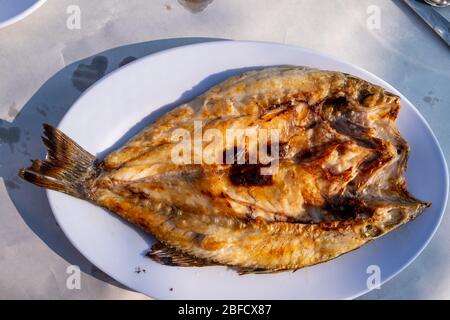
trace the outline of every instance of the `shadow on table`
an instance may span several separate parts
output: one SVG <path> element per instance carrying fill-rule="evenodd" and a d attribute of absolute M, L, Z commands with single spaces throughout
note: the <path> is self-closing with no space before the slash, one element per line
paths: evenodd
<path fill-rule="evenodd" d="M 189 44 L 221 40 L 212 38 L 175 38 L 158 40 L 128 45 L 109 50 L 76 62 L 63 68 L 48 80 L 44 84 L 25 105 L 11 123 L 0 119 L 0 175 L 4 180 L 8 194 L 27 225 L 55 252 L 71 264 L 77 265 L 85 272 L 99 279 L 123 288 L 124 287 L 94 266 L 75 249 L 62 232 L 52 214 L 45 191 L 21 180 L 17 175 L 18 170 L 29 165 L 31 159 L 42 159 L 46 154 L 41 140 L 42 128 L 42 123 L 48 123 L 56 126 L 72 105 L 87 88 L 106 74 L 138 58 L 163 50 Z M 212 76 L 182 96 L 172 104 L 161 109 L 160 113 L 180 102 L 191 97 L 227 76 L 226 72 L 220 76 Z M 122 139 L 113 147 L 116 147 L 145 125 L 151 119 L 145 119 L 137 125 Z"/>
<path fill-rule="evenodd" d="M 9 196 L 27 225 L 55 252 L 71 264 L 79 266 L 81 270 L 101 280 L 122 288 L 123 286 L 90 263 L 68 240 L 58 225 L 51 211 L 45 190 L 36 187 L 20 179 L 17 175 L 19 169 L 30 165 L 30 159 L 43 159 L 45 155 L 45 149 L 41 139 L 43 122 L 56 126 L 72 105 L 86 89 L 107 74 L 141 57 L 163 50 L 189 44 L 222 40 L 211 38 L 174 38 L 127 45 L 106 51 L 76 62 L 63 68 L 48 80 L 44 84 L 25 105 L 11 123 L 0 119 L 0 150 L 1 154 L 0 163 L 0 175 L 3 179 Z M 260 68 L 264 66 L 252 66 L 244 68 L 226 70 L 209 76 L 182 94 L 177 100 L 154 111 L 131 128 L 122 138 L 109 148 L 97 154 L 99 158 L 122 145 L 138 132 L 161 115 L 176 106 L 193 98 L 218 83 L 233 75 Z M 138 231 L 145 240 L 151 245 L 152 238 L 142 232 Z"/>

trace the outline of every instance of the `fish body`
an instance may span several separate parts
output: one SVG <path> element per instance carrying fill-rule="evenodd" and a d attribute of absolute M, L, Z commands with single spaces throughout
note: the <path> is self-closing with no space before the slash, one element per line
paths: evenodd
<path fill-rule="evenodd" d="M 47 159 L 34 161 L 31 167 L 20 171 L 20 176 L 37 185 L 69 194 L 93 202 L 110 210 L 155 236 L 159 241 L 149 252 L 150 257 L 163 264 L 185 266 L 225 265 L 235 267 L 241 272 L 271 272 L 295 269 L 327 261 L 355 249 L 413 219 L 431 204 L 416 199 L 408 192 L 404 175 L 409 151 L 408 145 L 394 124 L 400 108 L 400 99 L 382 88 L 347 74 L 301 67 L 287 66 L 248 72 L 231 78 L 217 85 L 193 100 L 167 113 L 146 128 L 120 149 L 100 160 L 91 155 L 57 129 L 46 124 L 44 142 L 48 149 Z M 204 136 L 213 131 L 218 138 L 240 129 L 249 129 L 266 132 L 277 131 L 277 145 L 270 161 L 276 160 L 276 169 L 263 173 L 271 163 L 249 163 L 250 139 L 223 139 L 216 143 Z M 174 162 L 174 151 L 181 146 L 188 150 L 191 162 Z M 193 138 L 181 143 L 177 131 Z"/>

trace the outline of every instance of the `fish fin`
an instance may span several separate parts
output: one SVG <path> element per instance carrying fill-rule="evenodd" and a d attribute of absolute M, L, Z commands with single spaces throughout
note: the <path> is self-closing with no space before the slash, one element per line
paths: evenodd
<path fill-rule="evenodd" d="M 96 158 L 85 150 L 59 130 L 47 124 L 43 124 L 44 134 L 42 138 L 43 142 L 47 148 L 47 155 L 45 160 L 32 160 L 32 166 L 19 170 L 19 176 L 25 180 L 38 186 L 62 192 L 80 198 L 85 199 L 89 198 L 86 186 L 86 180 L 97 174 L 97 162 Z"/>
<path fill-rule="evenodd" d="M 289 271 L 289 269 L 269 269 L 246 267 L 239 267 L 236 269 L 239 275 L 256 274 L 270 274 L 282 272 Z M 296 271 L 295 269 L 294 272 Z"/>
<path fill-rule="evenodd" d="M 160 242 L 158 242 L 153 245 L 151 249 L 147 254 L 148 257 L 157 262 L 164 265 L 186 267 L 191 267 L 195 266 L 197 267 L 217 265 L 207 260 L 194 257 L 188 254 L 182 252 L 174 248 L 167 246 Z"/>

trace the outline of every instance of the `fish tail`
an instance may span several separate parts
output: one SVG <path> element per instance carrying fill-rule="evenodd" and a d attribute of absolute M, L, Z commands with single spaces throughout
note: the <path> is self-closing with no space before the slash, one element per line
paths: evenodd
<path fill-rule="evenodd" d="M 47 155 L 45 160 L 32 160 L 32 166 L 19 170 L 19 176 L 25 180 L 38 186 L 58 191 L 80 198 L 85 199 L 89 199 L 89 180 L 98 175 L 99 168 L 97 159 L 59 130 L 45 123 L 43 126 L 44 133 L 42 139 L 47 149 Z"/>

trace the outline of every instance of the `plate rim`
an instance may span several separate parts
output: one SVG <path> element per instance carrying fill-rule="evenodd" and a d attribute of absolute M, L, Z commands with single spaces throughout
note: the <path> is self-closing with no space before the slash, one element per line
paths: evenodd
<path fill-rule="evenodd" d="M 0 22 L 0 29 L 4 28 L 13 24 L 25 18 L 32 13 L 42 6 L 47 0 L 38 0 L 32 5 L 18 14 Z"/>
<path fill-rule="evenodd" d="M 390 281 L 405 269 L 419 256 L 432 240 L 443 219 L 448 204 L 449 190 L 449 171 L 447 162 L 438 140 L 429 124 L 414 104 L 392 85 L 371 72 L 359 66 L 313 49 L 295 45 L 266 41 L 240 40 L 218 40 L 216 41 L 189 44 L 163 50 L 144 56 L 122 67 L 116 69 L 107 74 L 83 92 L 59 121 L 56 127 L 60 128 L 66 119 L 73 111 L 75 106 L 84 96 L 89 94 L 91 90 L 95 90 L 96 86 L 106 81 L 111 77 L 135 64 L 143 63 L 143 60 L 149 59 L 175 51 L 179 51 L 193 47 L 201 47 L 242 44 L 243 45 L 256 45 L 261 44 L 265 45 L 286 47 L 292 50 L 297 50 L 307 52 L 316 56 L 335 62 L 346 65 L 359 71 L 360 73 L 365 74 L 377 80 L 381 86 L 396 94 L 411 107 L 411 109 L 419 118 L 430 134 L 439 154 L 439 158 L 442 162 L 444 170 L 445 198 L 439 213 L 439 217 L 433 229 L 426 240 L 422 244 L 412 257 L 406 261 L 394 272 L 381 281 L 380 286 Z M 52 195 L 57 193 L 56 191 L 45 189 L 50 207 L 55 218 L 67 238 L 72 245 L 95 266 L 119 282 L 126 287 L 134 291 L 145 295 L 154 299 L 159 299 L 143 292 L 116 279 L 109 273 L 85 256 L 83 252 L 77 245 L 68 235 L 63 225 L 59 220 L 55 212 L 55 208 Z M 349 300 L 359 297 L 373 290 L 373 289 L 366 288 L 348 297 L 342 298 Z"/>

